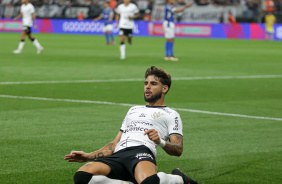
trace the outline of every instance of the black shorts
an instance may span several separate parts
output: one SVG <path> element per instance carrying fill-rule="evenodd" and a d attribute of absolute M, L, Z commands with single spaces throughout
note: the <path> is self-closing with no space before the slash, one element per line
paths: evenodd
<path fill-rule="evenodd" d="M 32 33 L 31 27 L 27 26 L 24 26 L 23 28 L 23 32 L 24 31 L 28 34 Z"/>
<path fill-rule="evenodd" d="M 134 147 L 130 147 L 119 151 L 108 157 L 100 158 L 91 161 L 94 162 L 101 162 L 106 164 L 110 166 L 111 167 L 111 171 L 107 177 L 111 178 L 112 179 L 117 179 L 137 183 L 134 178 L 134 171 L 135 167 L 139 162 L 144 161 L 149 161 L 156 165 L 156 161 L 154 156 L 150 149 L 145 146 L 138 146 Z"/>
<path fill-rule="evenodd" d="M 120 28 L 119 35 L 120 33 L 120 36 L 124 35 L 128 37 L 132 37 L 132 29 L 128 29 Z"/>

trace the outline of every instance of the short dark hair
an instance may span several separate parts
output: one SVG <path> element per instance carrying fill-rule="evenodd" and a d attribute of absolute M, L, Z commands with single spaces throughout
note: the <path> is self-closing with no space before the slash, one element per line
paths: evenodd
<path fill-rule="evenodd" d="M 168 73 L 163 69 L 155 67 L 156 66 L 152 66 L 146 70 L 145 75 L 145 79 L 150 75 L 155 75 L 158 79 L 159 77 L 160 82 L 164 85 L 167 85 L 168 87 L 168 91 L 166 93 L 169 91 L 171 84 L 171 75 Z"/>

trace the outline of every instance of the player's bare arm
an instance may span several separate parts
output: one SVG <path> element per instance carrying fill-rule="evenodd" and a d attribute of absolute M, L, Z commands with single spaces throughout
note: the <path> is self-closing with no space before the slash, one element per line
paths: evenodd
<path fill-rule="evenodd" d="M 183 151 L 183 137 L 180 135 L 176 134 L 172 134 L 171 136 L 170 134 L 170 142 L 166 142 L 165 146 L 163 148 L 169 155 L 178 156 L 178 157 L 181 156 L 181 155 Z"/>
<path fill-rule="evenodd" d="M 95 21 L 99 20 L 103 18 L 103 15 L 100 15 L 96 18 L 92 20 Z"/>
<path fill-rule="evenodd" d="M 107 20 L 111 23 L 114 17 L 114 13 L 111 13 L 109 19 Z"/>
<path fill-rule="evenodd" d="M 34 28 L 37 29 L 37 27 L 35 15 L 34 13 L 30 14 L 32 15 L 32 19 L 34 24 Z"/>
<path fill-rule="evenodd" d="M 133 20 L 139 17 L 140 15 L 140 13 L 137 13 L 133 16 L 129 16 L 127 17 L 131 20 Z"/>
<path fill-rule="evenodd" d="M 19 15 L 14 18 L 14 20 L 18 20 L 17 19 L 22 17 L 22 13 L 20 11 Z"/>
<path fill-rule="evenodd" d="M 163 148 L 169 155 L 176 156 L 181 156 L 181 155 L 183 151 L 183 137 L 180 135 L 176 134 L 172 134 L 171 136 L 170 134 L 170 142 L 166 142 L 164 147 Z M 153 129 L 151 129 L 146 131 L 145 131 L 144 135 L 148 135 L 149 139 L 155 142 L 155 144 L 160 144 L 161 142 L 161 140 L 158 134 L 157 130 Z"/>
<path fill-rule="evenodd" d="M 118 23 L 120 18 L 120 14 L 116 14 L 115 18 L 116 26 L 117 27 L 118 27 Z"/>
<path fill-rule="evenodd" d="M 185 11 L 184 10 L 192 6 L 194 4 L 192 3 L 188 4 L 186 4 L 183 8 L 179 9 L 177 9 L 173 12 L 178 13 Z"/>
<path fill-rule="evenodd" d="M 71 151 L 70 155 L 65 155 L 65 160 L 67 160 L 70 162 L 84 162 L 98 158 L 107 157 L 113 154 L 114 151 L 116 146 L 120 139 L 122 134 L 121 130 L 117 135 L 115 139 L 102 148 L 96 151 L 90 153 L 86 153 L 83 151 Z"/>

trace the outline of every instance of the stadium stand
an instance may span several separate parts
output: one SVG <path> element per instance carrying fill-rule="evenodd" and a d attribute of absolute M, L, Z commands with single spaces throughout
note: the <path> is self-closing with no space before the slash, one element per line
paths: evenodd
<path fill-rule="evenodd" d="M 206 7 L 210 6 L 217 7 L 236 7 L 236 18 L 237 22 L 256 22 L 260 23 L 263 22 L 263 18 L 268 11 L 272 11 L 276 17 L 278 23 L 282 21 L 282 0 L 194 0 L 198 7 Z M 29 0 L 38 10 L 36 13 L 38 18 L 76 18 L 82 11 L 85 16 L 85 19 L 92 19 L 98 16 L 101 12 L 103 8 L 103 1 L 99 0 Z M 0 18 L 9 18 L 13 17 L 18 14 L 19 8 L 21 4 L 21 0 L 0 0 Z M 140 19 L 141 20 L 145 19 L 144 16 L 148 16 L 149 11 L 152 15 L 154 10 L 154 6 L 161 6 L 165 4 L 165 0 L 131 0 L 139 7 L 141 16 Z M 176 6 L 182 6 L 189 0 L 176 0 Z M 111 6 L 114 7 L 123 1 L 121 0 L 111 0 Z M 181 17 L 177 17 L 178 21 L 184 20 Z M 224 10 L 227 12 L 229 10 Z M 222 12 L 218 13 L 221 14 Z"/>

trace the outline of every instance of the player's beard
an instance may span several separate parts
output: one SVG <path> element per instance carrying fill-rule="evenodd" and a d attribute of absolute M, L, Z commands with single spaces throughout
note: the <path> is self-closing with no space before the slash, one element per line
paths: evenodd
<path fill-rule="evenodd" d="M 161 90 L 155 94 L 151 94 L 153 95 L 150 97 L 146 97 L 145 92 L 144 93 L 144 100 L 149 103 L 155 102 L 161 98 L 162 96 L 162 90 Z"/>

